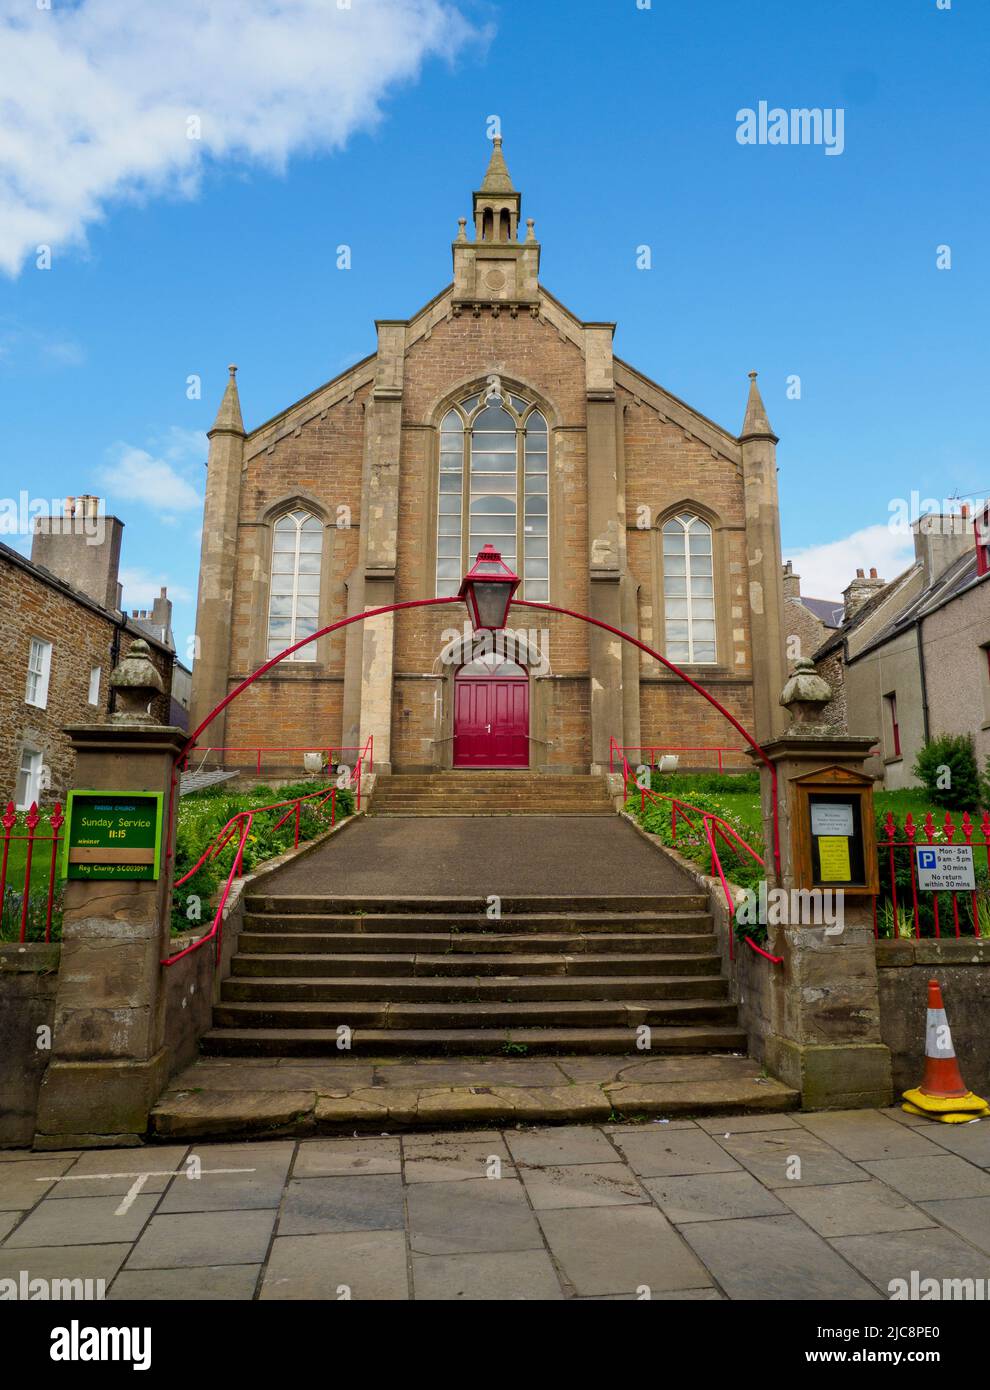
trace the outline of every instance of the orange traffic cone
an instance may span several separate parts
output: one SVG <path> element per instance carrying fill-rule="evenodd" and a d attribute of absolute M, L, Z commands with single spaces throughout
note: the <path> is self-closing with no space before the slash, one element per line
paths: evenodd
<path fill-rule="evenodd" d="M 987 1102 L 970 1091 L 963 1081 L 954 1049 L 938 980 L 929 980 L 924 1075 L 921 1085 L 903 1093 L 905 1111 L 952 1123 L 959 1123 L 990 1113 Z"/>

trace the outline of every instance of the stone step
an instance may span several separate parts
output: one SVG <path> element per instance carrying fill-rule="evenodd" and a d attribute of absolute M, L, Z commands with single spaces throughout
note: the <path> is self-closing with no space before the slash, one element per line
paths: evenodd
<path fill-rule="evenodd" d="M 639 976 L 632 978 L 609 976 L 558 977 L 514 975 L 487 976 L 451 976 L 441 977 L 396 976 L 287 978 L 283 977 L 230 977 L 221 984 L 222 1003 L 337 1003 L 353 1001 L 399 1003 L 465 1003 L 471 1001 L 503 1004 L 527 1002 L 554 1005 L 561 1001 L 595 1001 L 656 1000 L 708 1001 L 725 999 L 727 992 L 726 981 L 720 976 Z"/>
<path fill-rule="evenodd" d="M 635 1031 L 639 1025 L 665 1026 L 677 1023 L 732 1025 L 736 1019 L 736 1006 L 725 1002 L 690 999 L 657 1000 L 638 998 L 619 1001 L 568 1000 L 444 1002 L 426 1003 L 359 1000 L 341 1001 L 334 1007 L 302 1002 L 278 1002 L 256 1003 L 222 1002 L 213 1005 L 213 1023 L 218 1028 L 274 1028 L 336 1030 L 340 1025 L 378 1029 L 467 1029 L 481 1025 L 493 1028 L 625 1028 Z"/>
<path fill-rule="evenodd" d="M 311 932 L 280 931 L 242 932 L 238 941 L 240 959 L 288 956 L 299 958 L 334 956 L 342 959 L 367 954 L 435 954 L 441 950 L 452 955 L 498 953 L 513 954 L 557 952 L 567 956 L 610 953 L 647 955 L 661 952 L 694 958 L 714 952 L 716 942 L 712 932 L 688 927 L 678 932 L 654 931 L 598 933 L 470 933 L 368 932 Z"/>
<path fill-rule="evenodd" d="M 293 978 L 386 977 L 394 979 L 442 977 L 533 976 L 574 977 L 623 976 L 648 977 L 680 975 L 719 976 L 721 961 L 718 955 L 681 954 L 667 955 L 654 953 L 634 955 L 503 953 L 383 954 L 324 955 L 280 954 L 236 954 L 230 962 L 234 978 Z"/>
<path fill-rule="evenodd" d="M 350 1034 L 347 1056 L 414 1055 L 617 1054 L 637 1057 L 714 1052 L 746 1052 L 746 1032 L 735 1026 L 693 1024 L 682 1026 L 651 1026 L 649 1054 L 638 1048 L 636 1030 L 630 1027 L 486 1028 L 445 1029 L 357 1027 Z M 337 1029 L 247 1028 L 213 1028 L 201 1038 L 201 1052 L 209 1056 L 340 1057 Z"/>
<path fill-rule="evenodd" d="M 246 913 L 318 914 L 322 916 L 365 917 L 369 915 L 422 914 L 434 917 L 440 914 L 475 916 L 489 920 L 487 913 L 489 902 L 486 896 L 464 897 L 380 897 L 247 893 L 245 903 Z M 586 920 L 590 914 L 629 914 L 707 913 L 708 901 L 706 894 L 677 893 L 654 895 L 559 896 L 555 895 L 501 896 L 502 919 L 526 914 L 553 915 L 568 914 L 569 918 Z"/>
<path fill-rule="evenodd" d="M 601 818 L 601 810 L 588 808 L 563 808 L 558 806 L 483 808 L 475 804 L 468 806 L 438 806 L 419 810 L 406 806 L 390 808 L 374 806 L 367 813 L 373 817 L 397 819 L 424 816 L 432 818 L 492 818 L 522 815 L 531 816 L 545 816 L 553 818 Z"/>
<path fill-rule="evenodd" d="M 710 933 L 712 929 L 710 913 L 691 912 L 685 913 L 615 914 L 521 914 L 492 919 L 480 914 L 393 915 L 389 914 L 338 915 L 308 914 L 245 914 L 244 930 L 252 934 L 361 935 L 383 932 L 390 934 L 488 934 L 522 935 L 610 933 L 697 934 Z"/>

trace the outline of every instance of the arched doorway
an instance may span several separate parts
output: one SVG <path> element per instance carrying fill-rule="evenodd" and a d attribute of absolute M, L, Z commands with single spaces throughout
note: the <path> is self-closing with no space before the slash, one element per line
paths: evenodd
<path fill-rule="evenodd" d="M 527 768 L 529 764 L 529 678 L 524 668 L 498 652 L 488 652 L 463 665 L 454 678 L 454 703 L 453 766 L 465 768 Z"/>

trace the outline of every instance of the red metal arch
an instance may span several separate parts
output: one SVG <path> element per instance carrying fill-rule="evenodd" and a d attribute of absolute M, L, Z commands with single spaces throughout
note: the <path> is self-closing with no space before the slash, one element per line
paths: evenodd
<path fill-rule="evenodd" d="M 613 634 L 658 661 L 713 706 L 736 730 L 769 769 L 772 788 L 773 858 L 776 878 L 780 879 L 780 854 L 776 768 L 757 741 L 712 694 L 665 657 L 632 635 L 586 614 L 547 603 L 514 599 L 508 611 L 515 607 L 524 607 L 574 618 Z M 181 762 L 206 728 L 227 706 L 258 679 L 294 652 L 320 638 L 354 623 L 398 611 L 427 606 L 438 606 L 465 602 L 460 596 L 407 601 L 367 610 L 335 622 L 294 644 L 266 662 L 242 682 L 215 707 L 190 736 L 177 756 L 173 772 L 171 794 L 173 801 Z M 171 856 L 171 810 L 170 806 L 167 858 Z"/>

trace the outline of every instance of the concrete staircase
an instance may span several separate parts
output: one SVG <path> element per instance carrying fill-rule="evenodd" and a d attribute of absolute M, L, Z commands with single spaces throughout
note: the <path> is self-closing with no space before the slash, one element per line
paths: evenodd
<path fill-rule="evenodd" d="M 401 1054 L 621 1053 L 639 1057 L 746 1050 L 746 1039 L 728 996 L 704 895 L 682 894 L 502 898 L 499 920 L 487 917 L 484 898 L 367 898 L 268 894 L 247 895 L 244 928 L 202 1049 L 204 1055 L 293 1057 L 338 1055 L 338 1028 L 352 1029 L 350 1057 Z M 651 1030 L 649 1051 L 637 1048 L 637 1029 L 645 1023 Z"/>
<path fill-rule="evenodd" d="M 537 773 L 522 771 L 461 771 L 456 769 L 430 774 L 400 774 L 380 777 L 377 781 L 371 803 L 371 815 L 414 816 L 543 815 L 566 816 L 582 815 L 597 816 L 612 815 L 614 810 L 602 776 Z"/>

